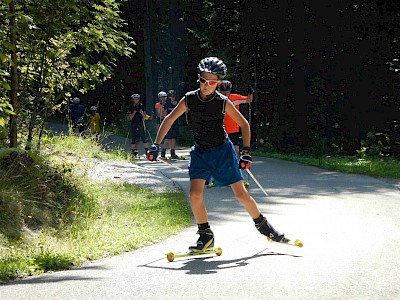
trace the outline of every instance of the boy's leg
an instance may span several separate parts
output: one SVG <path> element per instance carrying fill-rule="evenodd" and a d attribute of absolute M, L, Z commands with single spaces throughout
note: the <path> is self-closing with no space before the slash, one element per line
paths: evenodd
<path fill-rule="evenodd" d="M 200 224 L 208 222 L 207 212 L 203 201 L 203 192 L 204 188 L 205 180 L 201 179 L 194 179 L 190 180 L 190 189 L 189 193 L 190 199 L 190 205 L 195 218 L 197 224 Z"/>
<path fill-rule="evenodd" d="M 132 156 L 136 157 L 138 156 L 137 143 L 132 143 L 131 146 L 131 152 Z"/>
<path fill-rule="evenodd" d="M 239 181 L 231 185 L 232 190 L 233 190 L 235 196 L 239 202 L 241 202 L 251 217 L 254 219 L 258 218 L 261 213 L 253 197 L 249 194 L 247 190 L 244 186 L 242 180 Z"/>
<path fill-rule="evenodd" d="M 261 213 L 254 198 L 249 194 L 247 190 L 244 186 L 242 180 L 241 180 L 231 185 L 233 191 L 235 196 L 243 205 L 255 223 L 256 228 L 258 229 L 260 233 L 270 238 L 275 241 L 280 241 L 285 238 L 283 234 L 275 230 L 273 227 Z"/>
<path fill-rule="evenodd" d="M 208 221 L 207 212 L 203 200 L 203 192 L 205 180 L 201 179 L 194 179 L 190 181 L 190 204 L 195 218 L 198 225 L 198 232 L 197 232 L 200 236 L 194 245 L 190 246 L 188 250 L 195 251 L 205 250 L 214 247 L 214 236 L 212 231 L 209 226 Z"/>

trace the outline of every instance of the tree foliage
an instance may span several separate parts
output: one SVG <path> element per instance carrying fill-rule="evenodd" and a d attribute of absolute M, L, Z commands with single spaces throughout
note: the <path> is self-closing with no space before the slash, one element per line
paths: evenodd
<path fill-rule="evenodd" d="M 124 22 L 120 15 L 121 1 L 108 0 L 98 1 L 81 1 L 77 0 L 69 1 L 56 1 L 52 0 L 42 1 L 31 0 L 31 1 L 15 1 L 18 63 L 18 107 L 13 107 L 15 112 L 25 124 L 28 118 L 34 123 L 39 118 L 43 119 L 50 111 L 55 109 L 59 99 L 63 99 L 70 96 L 78 91 L 82 93 L 94 88 L 96 84 L 110 77 L 119 57 L 130 55 L 133 51 L 128 33 L 124 31 Z M 0 36 L 2 45 L 3 65 L 7 65 L 9 48 L 8 36 L 10 29 L 7 23 L 2 28 L 4 34 Z M 6 5 L 1 4 L 0 14 L 2 19 L 8 14 Z M 2 81 L 8 86 L 7 72 L 3 72 Z M 0 94 L 3 103 L 7 103 L 7 93 Z M 18 126 L 23 126 L 21 121 Z"/>
<path fill-rule="evenodd" d="M 102 103 L 103 113 L 110 120 L 123 113 L 130 94 L 140 92 L 149 109 L 153 108 L 157 91 L 173 88 L 177 90 L 179 98 L 186 91 L 196 88 L 196 66 L 201 58 L 212 55 L 221 57 L 228 66 L 228 79 L 233 82 L 234 92 L 245 94 L 249 83 L 257 88 L 255 100 L 247 110 L 245 105 L 242 111 L 251 123 L 255 146 L 288 151 L 307 151 L 317 154 L 337 152 L 353 154 L 362 147 L 363 140 L 376 140 L 383 136 L 389 137 L 381 140 L 382 148 L 390 148 L 387 153 L 397 153 L 400 144 L 399 55 L 399 23 L 400 5 L 396 1 L 382 0 L 375 1 L 357 0 L 336 2 L 311 0 L 300 1 L 254 0 L 212 0 L 168 1 L 142 0 L 125 2 L 122 7 L 118 1 L 30 1 L 28 5 L 18 4 L 20 75 L 19 101 L 31 110 L 35 103 L 50 101 L 71 91 L 86 92 L 95 87 L 94 91 L 86 94 L 88 98 L 93 97 Z M 10 62 L 7 24 L 2 24 L 0 52 L 0 83 L 7 89 Z M 134 54 L 127 59 L 127 54 L 132 54 L 126 32 L 130 32 L 137 43 Z M 145 74 L 152 74 L 152 81 L 146 81 L 155 95 L 147 96 Z M 3 88 L 1 102 L 5 108 L 8 91 Z M 146 59 L 151 61 L 151 72 L 145 72 Z M 6 5 L 0 5 L 2 17 L 7 15 Z M 122 23 L 118 10 L 122 10 L 126 24 Z M 115 75 L 107 77 L 114 66 Z M 149 33 L 145 35 L 146 29 L 149 20 Z"/>

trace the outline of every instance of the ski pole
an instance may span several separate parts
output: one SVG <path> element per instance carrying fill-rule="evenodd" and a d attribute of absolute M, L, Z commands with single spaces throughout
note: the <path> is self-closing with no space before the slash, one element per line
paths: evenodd
<path fill-rule="evenodd" d="M 265 196 L 269 197 L 268 193 L 266 192 L 262 186 L 258 181 L 251 171 L 248 169 L 246 169 L 247 172 L 251 177 L 257 185 L 265 195 Z"/>
<path fill-rule="evenodd" d="M 143 127 L 144 125 L 144 130 L 147 132 L 152 144 L 153 144 L 153 140 L 148 129 L 147 128 L 145 124 L 145 121 L 142 117 Z"/>
<path fill-rule="evenodd" d="M 176 169 L 177 170 L 182 171 L 182 169 L 169 162 L 165 159 L 160 157 L 157 161 L 160 161 Z"/>
<path fill-rule="evenodd" d="M 125 151 L 127 141 L 129 136 L 130 128 L 128 128 L 127 134 L 124 145 L 124 149 Z"/>

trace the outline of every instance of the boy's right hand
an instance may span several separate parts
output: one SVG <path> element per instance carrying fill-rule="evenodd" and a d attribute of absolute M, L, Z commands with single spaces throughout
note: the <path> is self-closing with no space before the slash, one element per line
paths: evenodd
<path fill-rule="evenodd" d="M 159 151 L 160 147 L 159 144 L 153 144 L 149 150 L 148 149 L 147 156 L 148 160 L 152 161 L 156 161 L 157 159 L 157 158 Z"/>
<path fill-rule="evenodd" d="M 244 170 L 248 169 L 250 166 L 252 162 L 252 158 L 250 154 L 247 152 L 242 152 L 241 157 L 240 155 L 239 165 L 239 169 Z"/>

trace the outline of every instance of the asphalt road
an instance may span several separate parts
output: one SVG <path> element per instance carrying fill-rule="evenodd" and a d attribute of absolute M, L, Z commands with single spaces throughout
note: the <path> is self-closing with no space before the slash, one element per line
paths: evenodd
<path fill-rule="evenodd" d="M 250 178 L 250 192 L 258 202 L 262 211 L 276 228 L 283 231 L 290 238 L 300 238 L 305 246 L 300 248 L 270 243 L 254 228 L 253 222 L 244 209 L 234 198 L 230 188 L 214 188 L 205 190 L 205 201 L 208 209 L 210 222 L 216 238 L 216 245 L 223 248 L 222 256 L 204 256 L 193 258 L 180 258 L 171 263 L 166 260 L 165 253 L 172 251 L 185 251 L 197 238 L 195 225 L 177 235 L 157 244 L 119 256 L 89 263 L 83 267 L 24 279 L 0 286 L 0 299 L 212 299 L 400 299 L 400 192 L 398 182 L 389 183 L 365 176 L 336 173 L 285 161 L 256 157 L 250 169 L 268 192 L 269 197 L 265 196 Z M 153 163 L 143 160 L 138 163 L 144 167 L 161 169 L 164 175 L 174 180 L 187 194 L 189 185 L 186 169 L 186 161 L 173 162 L 179 169 L 173 168 L 161 162 Z M 177 153 L 185 154 L 184 149 Z"/>

